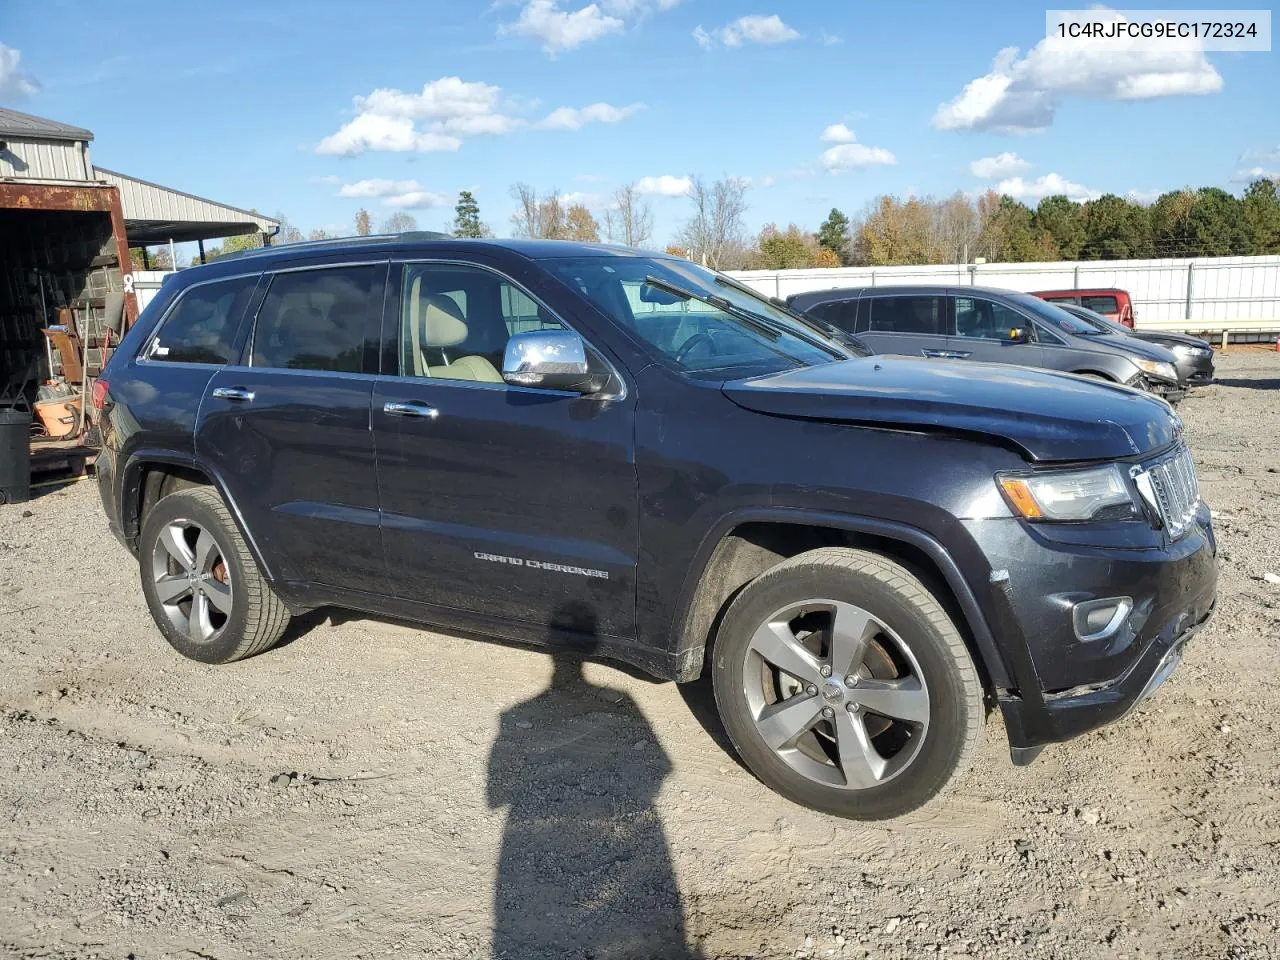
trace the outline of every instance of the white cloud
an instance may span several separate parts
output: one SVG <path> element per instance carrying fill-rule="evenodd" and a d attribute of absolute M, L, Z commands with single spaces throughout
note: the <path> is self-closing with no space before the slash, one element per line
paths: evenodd
<path fill-rule="evenodd" d="M 1273 149 L 1247 150 L 1240 155 L 1238 162 L 1242 164 L 1258 163 L 1259 164 L 1280 164 L 1280 146 Z"/>
<path fill-rule="evenodd" d="M 1280 166 L 1270 169 L 1260 166 L 1237 169 L 1231 178 L 1232 182 L 1249 183 L 1259 179 L 1275 179 L 1280 180 Z"/>
<path fill-rule="evenodd" d="M 840 35 L 832 34 L 823 29 L 819 33 L 819 42 L 825 46 L 833 46 L 843 43 L 843 39 Z"/>
<path fill-rule="evenodd" d="M 309 178 L 310 183 L 329 185 L 336 185 L 340 182 L 340 178 L 335 175 L 324 175 L 322 176 L 313 176 Z"/>
<path fill-rule="evenodd" d="M 352 98 L 356 116 L 318 144 L 315 152 L 326 155 L 355 156 L 368 150 L 398 152 L 450 152 L 458 150 L 465 138 L 486 135 L 502 135 L 530 125 L 526 120 L 512 114 L 513 110 L 530 109 L 529 101 L 504 100 L 501 87 L 481 82 L 468 82 L 456 77 L 444 77 L 425 84 L 420 92 L 405 92 L 398 89 L 379 88 L 366 95 Z M 575 130 L 590 122 L 615 123 L 644 107 L 641 103 L 619 108 L 602 102 L 582 108 L 563 107 L 554 111 L 537 125 L 547 128 Z"/>
<path fill-rule="evenodd" d="M 396 180 L 372 178 L 341 185 L 337 195 L 346 198 L 380 198 L 384 206 L 397 209 L 416 209 L 446 206 L 451 202 L 449 197 L 430 191 L 424 190 L 416 180 Z"/>
<path fill-rule="evenodd" d="M 445 152 L 456 151 L 462 142 L 457 137 L 415 130 L 413 120 L 406 118 L 392 117 L 371 113 L 362 113 L 334 133 L 326 137 L 317 145 L 316 152 L 325 155 L 354 156 L 367 150 L 401 152 L 408 151 L 431 152 Z"/>
<path fill-rule="evenodd" d="M 658 195 L 672 197 L 689 194 L 692 185 L 690 177 L 678 177 L 670 175 L 644 176 L 636 182 L 636 189 L 639 193 L 647 195 Z"/>
<path fill-rule="evenodd" d="M 821 136 L 822 141 L 834 143 L 852 143 L 857 139 L 848 126 L 843 123 L 828 125 Z"/>
<path fill-rule="evenodd" d="M 0 42 L 0 100 L 21 100 L 40 91 L 40 85 L 31 74 L 20 69 L 21 52 Z"/>
<path fill-rule="evenodd" d="M 879 147 L 871 147 L 858 143 L 846 143 L 828 149 L 822 153 L 820 160 L 824 168 L 833 174 L 880 165 L 892 165 L 896 163 L 896 158 L 890 151 Z"/>
<path fill-rule="evenodd" d="M 970 163 L 969 168 L 971 174 L 976 177 L 984 179 L 995 179 L 1023 173 L 1031 168 L 1031 164 L 1024 160 L 1015 153 L 1009 152 L 1004 152 L 995 156 L 981 158 Z"/>
<path fill-rule="evenodd" d="M 1001 180 L 994 188 L 995 192 L 1023 201 L 1038 201 L 1046 196 L 1057 195 L 1064 195 L 1077 202 L 1094 199 L 1101 195 L 1099 192 L 1067 180 L 1056 173 L 1050 173 L 1030 181 L 1017 177 Z"/>
<path fill-rule="evenodd" d="M 1135 41 L 1067 40 L 1046 37 L 1020 59 L 1018 47 L 1007 47 L 998 52 L 988 73 L 970 82 L 956 98 L 938 107 L 931 123 L 940 130 L 991 130 L 1012 134 L 1049 128 L 1061 99 L 1072 96 L 1103 100 L 1140 100 L 1171 96 L 1203 95 L 1220 92 L 1224 80 L 1205 56 L 1202 48 L 1158 49 L 1133 49 Z M 1098 7 L 1094 12 L 1099 22 L 1122 19 L 1113 11 Z"/>
<path fill-rule="evenodd" d="M 692 33 L 695 40 L 705 51 L 711 49 L 717 40 L 726 47 L 739 47 L 748 42 L 760 45 L 775 45 L 799 39 L 801 34 L 789 26 L 777 15 L 745 15 L 716 30 L 707 31 L 700 24 Z"/>
<path fill-rule="evenodd" d="M 558 108 L 539 122 L 538 126 L 546 129 L 577 130 L 585 125 L 593 122 L 611 124 L 617 123 L 644 108 L 644 104 L 632 104 L 625 107 L 616 107 L 606 103 L 596 103 L 582 108 L 564 107 Z"/>
<path fill-rule="evenodd" d="M 625 25 L 622 19 L 607 14 L 595 2 L 573 12 L 561 10 L 556 0 L 529 0 L 522 9 L 516 22 L 499 25 L 499 34 L 516 34 L 533 38 L 542 42 L 543 49 L 551 56 L 577 47 L 611 33 L 621 31 Z"/>
<path fill-rule="evenodd" d="M 1125 193 L 1126 198 L 1133 202 L 1146 205 L 1155 201 L 1163 192 L 1156 190 L 1146 191 L 1131 189 Z"/>

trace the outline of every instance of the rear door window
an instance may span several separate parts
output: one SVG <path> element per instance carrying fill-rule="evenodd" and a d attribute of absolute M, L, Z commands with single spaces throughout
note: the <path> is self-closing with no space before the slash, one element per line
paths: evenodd
<path fill-rule="evenodd" d="M 867 304 L 870 314 L 865 328 L 867 332 L 926 334 L 939 336 L 946 335 L 946 321 L 945 298 L 941 296 L 895 296 L 872 298 Z"/>
<path fill-rule="evenodd" d="M 851 333 L 855 331 L 858 300 L 844 300 L 824 303 L 813 308 L 808 312 L 816 318 Z"/>
<path fill-rule="evenodd" d="M 236 337 L 242 317 L 259 279 L 256 275 L 200 284 L 185 291 L 164 321 L 146 354 L 147 359 L 154 361 L 223 365 L 232 362 Z"/>
<path fill-rule="evenodd" d="M 1091 296 L 1081 296 L 1080 301 L 1082 307 L 1104 315 L 1110 314 L 1114 315 L 1119 313 L 1118 299 L 1114 296 L 1106 295 L 1093 295 Z"/>
<path fill-rule="evenodd" d="M 253 367 L 359 373 L 376 371 L 376 348 L 383 301 L 386 264 L 371 264 L 295 271 L 274 275 L 258 315 L 253 341 L 252 362 Z"/>

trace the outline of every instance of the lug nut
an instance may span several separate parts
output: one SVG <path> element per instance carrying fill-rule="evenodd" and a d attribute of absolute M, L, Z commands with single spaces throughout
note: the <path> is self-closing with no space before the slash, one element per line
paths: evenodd
<path fill-rule="evenodd" d="M 845 685 L 850 688 L 854 688 L 858 685 L 859 679 L 856 674 L 850 674 L 845 677 Z"/>
<path fill-rule="evenodd" d="M 820 672 L 823 677 L 829 677 L 832 672 L 831 667 L 825 664 L 820 667 Z"/>
<path fill-rule="evenodd" d="M 834 717 L 834 709 L 830 707 L 824 707 L 822 711 L 823 717 L 830 718 Z"/>
<path fill-rule="evenodd" d="M 816 695 L 817 691 L 817 687 L 811 684 L 806 687 L 806 693 L 811 696 Z"/>
<path fill-rule="evenodd" d="M 846 702 L 846 708 L 849 713 L 857 713 L 858 709 L 858 704 L 851 702 Z"/>

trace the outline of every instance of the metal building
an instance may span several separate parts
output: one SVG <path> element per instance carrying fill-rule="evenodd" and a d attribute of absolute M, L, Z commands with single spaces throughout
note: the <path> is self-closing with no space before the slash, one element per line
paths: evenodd
<path fill-rule="evenodd" d="M 274 219 L 92 165 L 89 148 L 94 134 L 86 129 L 0 107 L 0 405 L 21 398 L 32 403 L 39 385 L 74 369 L 83 390 L 104 357 L 102 321 L 124 300 L 124 325 L 136 318 L 137 306 L 132 291 L 130 248 L 193 241 L 203 246 L 203 240 L 260 232 L 267 243 L 280 227 Z"/>

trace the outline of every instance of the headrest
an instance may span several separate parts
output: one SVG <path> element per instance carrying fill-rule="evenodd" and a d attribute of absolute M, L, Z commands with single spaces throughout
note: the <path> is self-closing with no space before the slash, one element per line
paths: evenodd
<path fill-rule="evenodd" d="M 449 296 L 437 294 L 426 294 L 419 299 L 422 312 L 422 343 L 429 347 L 445 347 L 454 346 L 466 340 L 468 335 L 468 329 L 460 309 L 455 301 Z"/>

